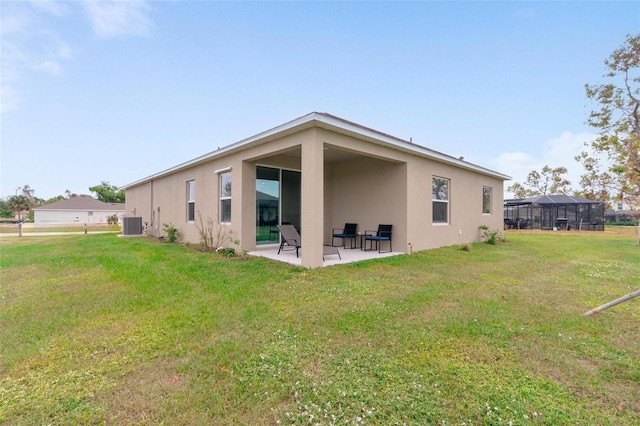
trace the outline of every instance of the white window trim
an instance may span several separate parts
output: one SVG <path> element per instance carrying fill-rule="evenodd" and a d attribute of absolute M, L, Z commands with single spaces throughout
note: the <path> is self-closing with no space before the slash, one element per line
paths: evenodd
<path fill-rule="evenodd" d="M 222 200 L 228 200 L 232 202 L 232 195 L 228 196 L 222 196 L 222 175 L 229 174 L 232 182 L 231 166 L 227 168 L 216 171 L 218 175 L 219 181 L 219 189 L 220 193 L 219 200 L 219 220 L 221 224 L 231 224 L 231 219 L 228 221 L 222 221 Z M 233 188 L 231 192 L 233 193 Z"/>
<path fill-rule="evenodd" d="M 447 208 L 447 222 L 433 222 L 433 211 L 431 221 L 432 226 L 449 226 L 451 222 L 450 199 L 451 179 L 438 176 L 432 176 L 432 182 L 434 178 L 435 179 L 446 180 L 448 183 L 447 200 L 434 199 L 432 191 L 432 210 L 434 202 L 446 204 Z"/>
<path fill-rule="evenodd" d="M 486 216 L 488 216 L 492 215 L 493 193 L 493 187 L 483 186 L 482 191 L 482 214 Z M 484 212 L 484 193 L 485 189 L 489 189 L 489 212 Z"/>
<path fill-rule="evenodd" d="M 187 181 L 187 207 L 186 218 L 188 223 L 191 223 L 195 221 L 195 179 L 192 179 Z M 192 219 L 189 218 L 189 205 L 193 203 L 194 218 Z M 193 185 L 193 199 L 190 198 L 191 194 L 189 189 L 191 182 Z"/>

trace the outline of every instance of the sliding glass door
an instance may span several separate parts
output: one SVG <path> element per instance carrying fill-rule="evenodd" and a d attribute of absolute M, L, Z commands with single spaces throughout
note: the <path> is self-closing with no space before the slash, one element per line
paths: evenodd
<path fill-rule="evenodd" d="M 279 234 L 276 225 L 281 224 L 293 224 L 300 232 L 301 190 L 301 172 L 275 168 L 258 166 L 256 172 L 256 244 L 279 243 Z"/>

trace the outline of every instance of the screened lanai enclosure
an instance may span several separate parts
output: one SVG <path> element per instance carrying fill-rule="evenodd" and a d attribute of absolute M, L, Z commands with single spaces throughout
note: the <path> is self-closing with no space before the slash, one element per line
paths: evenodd
<path fill-rule="evenodd" d="M 604 203 L 583 198 L 566 195 L 544 195 L 532 198 L 504 200 L 504 221 L 505 229 L 529 229 L 552 230 L 581 230 L 604 231 L 604 216 L 605 208 Z"/>

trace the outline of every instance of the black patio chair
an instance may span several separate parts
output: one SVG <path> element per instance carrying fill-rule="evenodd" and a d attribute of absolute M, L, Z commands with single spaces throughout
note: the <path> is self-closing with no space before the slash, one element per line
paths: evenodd
<path fill-rule="evenodd" d="M 334 241 L 337 238 L 342 239 L 342 247 L 346 250 L 346 241 L 348 238 L 351 242 L 350 247 L 352 249 L 356 247 L 357 223 L 345 223 L 344 228 L 332 228 L 332 246 L 335 246 Z"/>
<path fill-rule="evenodd" d="M 368 251 L 373 250 L 373 244 L 375 241 L 376 248 L 379 253 L 386 253 L 392 251 L 392 225 L 386 225 L 380 224 L 377 231 L 369 230 L 365 231 L 365 240 L 363 250 Z M 389 241 L 389 250 L 384 252 L 381 251 L 381 246 L 384 241 Z M 366 244 L 368 240 L 371 249 L 367 250 Z"/>
<path fill-rule="evenodd" d="M 301 247 L 301 236 L 293 225 L 287 224 L 283 225 L 276 225 L 280 231 L 281 235 L 281 243 L 278 252 L 279 255 L 281 251 L 291 250 L 296 249 L 296 257 L 299 257 L 299 250 Z M 290 246 L 290 249 L 285 249 L 284 247 L 285 245 Z"/>

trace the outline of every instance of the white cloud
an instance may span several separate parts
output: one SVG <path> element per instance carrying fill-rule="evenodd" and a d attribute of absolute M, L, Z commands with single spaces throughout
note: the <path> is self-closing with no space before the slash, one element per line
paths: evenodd
<path fill-rule="evenodd" d="M 31 17 L 25 10 L 4 5 L 4 9 L 2 14 L 0 14 L 0 48 L 2 52 L 2 61 L 0 61 L 1 72 L 0 87 L 0 112 L 4 113 L 8 111 L 17 109 L 20 102 L 20 96 L 19 92 L 16 88 L 16 82 L 20 79 L 21 72 L 28 60 L 28 55 L 21 46 L 19 41 L 20 35 L 26 32 L 31 24 Z"/>
<path fill-rule="evenodd" d="M 17 9 L 9 9 L 8 11 L 5 5 L 5 10 L 0 16 L 0 33 L 4 38 L 9 35 L 20 32 L 27 28 L 31 23 L 31 17 L 25 10 Z"/>
<path fill-rule="evenodd" d="M 66 4 L 59 1 L 53 0 L 31 0 L 30 3 L 32 7 L 40 11 L 56 16 L 64 16 L 69 10 Z"/>
<path fill-rule="evenodd" d="M 502 153 L 492 161 L 493 168 L 513 177 L 511 181 L 506 182 L 505 188 L 516 182 L 524 183 L 528 173 L 534 170 L 539 170 L 546 165 L 552 168 L 563 167 L 568 169 L 566 176 L 571 182 L 572 189 L 579 189 L 580 177 L 584 172 L 582 165 L 575 160 L 576 156 L 586 149 L 584 142 L 595 140 L 596 135 L 588 132 L 574 133 L 566 131 L 558 137 L 545 141 L 540 152 L 532 154 L 523 152 L 508 152 Z M 513 197 L 511 193 L 505 191 L 505 198 Z"/>
<path fill-rule="evenodd" d="M 55 49 L 55 53 L 58 58 L 65 59 L 71 59 L 73 56 L 73 50 L 67 43 L 60 41 L 59 41 Z"/>
<path fill-rule="evenodd" d="M 85 0 L 83 4 L 85 12 L 91 23 L 94 31 L 99 37 L 108 38 L 125 35 L 144 36 L 149 36 L 153 27 L 153 23 L 147 15 L 149 9 L 147 3 L 143 0 L 107 0 L 101 1 L 89 0 Z"/>
<path fill-rule="evenodd" d="M 53 75 L 59 75 L 61 70 L 61 65 L 57 62 L 47 60 L 37 65 L 36 68 L 47 72 Z"/>
<path fill-rule="evenodd" d="M 102 38 L 130 35 L 137 36 L 149 36 L 154 25 L 148 16 L 150 8 L 145 0 L 83 0 L 79 3 L 56 0 L 31 0 L 20 2 L 4 2 L 0 17 L 0 48 L 2 52 L 0 88 L 0 114 L 18 108 L 20 104 L 20 97 L 27 91 L 22 88 L 34 72 L 45 72 L 53 76 L 62 75 L 67 62 L 73 58 L 76 50 L 73 45 L 68 43 L 64 35 L 64 31 L 57 29 L 61 21 L 67 22 L 76 16 L 72 9 L 77 7 L 84 11 L 95 33 Z"/>

